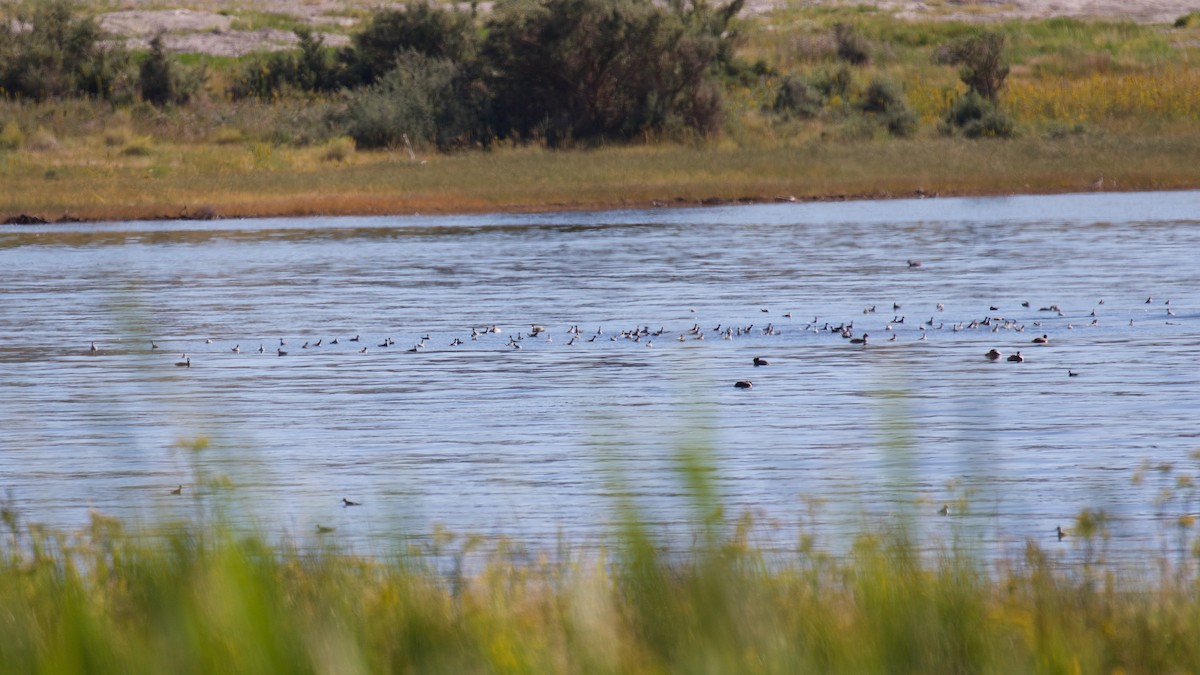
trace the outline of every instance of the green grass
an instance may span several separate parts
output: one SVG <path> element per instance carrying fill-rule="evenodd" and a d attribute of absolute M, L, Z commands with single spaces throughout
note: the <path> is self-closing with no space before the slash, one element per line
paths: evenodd
<path fill-rule="evenodd" d="M 1062 542 L 1028 543 L 1020 559 L 984 562 L 953 542 L 933 552 L 908 538 L 902 525 L 852 535 L 846 552 L 832 556 L 809 534 L 787 551 L 757 547 L 755 524 L 748 518 L 727 522 L 694 491 L 696 549 L 671 551 L 630 512 L 605 549 L 575 552 L 566 544 L 553 554 L 526 551 L 512 542 L 439 533 L 388 558 L 355 557 L 339 546 L 336 532 L 281 543 L 213 523 L 175 525 L 155 532 L 129 532 L 113 519 L 94 513 L 89 527 L 68 536 L 25 524 L 12 509 L 4 509 L 6 532 L 0 544 L 0 673 L 280 673 L 483 672 L 516 673 L 1183 673 L 1200 669 L 1198 588 L 1192 560 L 1162 562 L 1158 576 L 1129 576 L 1094 562 L 1064 568 L 1053 548 L 1089 547 L 1104 535 L 1098 528 Z"/>
<path fill-rule="evenodd" d="M 1007 36 L 1012 70 L 999 105 L 1016 122 L 1017 139 L 1001 142 L 944 138 L 937 128 L 953 98 L 964 90 L 955 68 L 931 62 L 936 45 L 980 28 L 962 21 L 898 20 L 887 11 L 866 7 L 795 7 L 740 21 L 742 62 L 764 61 L 767 74 L 728 77 L 723 132 L 712 139 L 649 138 L 642 144 L 551 152 L 535 146 L 441 155 L 419 149 L 423 163 L 410 161 L 406 152 L 353 152 L 334 123 L 339 98 L 288 98 L 268 103 L 228 101 L 220 89 L 241 63 L 233 59 L 188 58 L 193 65 L 204 65 L 214 89 L 186 106 L 157 110 L 145 104 L 110 106 L 80 100 L 31 105 L 0 101 L 0 173 L 8 188 L 0 196 L 0 217 L 26 213 L 53 219 L 66 213 L 85 218 L 170 217 L 200 206 L 228 216 L 387 213 L 624 207 L 739 199 L 882 197 L 924 194 L 997 194 L 1085 190 L 1103 176 L 1105 189 L 1179 189 L 1200 187 L 1200 169 L 1194 161 L 1200 143 L 1200 24 L 1177 27 L 1066 19 L 988 23 Z M 771 113 L 781 76 L 811 77 L 840 68 L 833 51 L 832 25 L 849 22 L 871 44 L 871 63 L 850 69 L 850 92 L 827 101 L 811 120 Z M 903 140 L 889 139 L 882 125 L 858 113 L 857 100 L 877 76 L 897 83 L 921 122 L 914 137 Z M 281 19 L 276 15 L 249 14 L 263 26 Z M 53 137 L 58 146 L 30 140 Z"/>

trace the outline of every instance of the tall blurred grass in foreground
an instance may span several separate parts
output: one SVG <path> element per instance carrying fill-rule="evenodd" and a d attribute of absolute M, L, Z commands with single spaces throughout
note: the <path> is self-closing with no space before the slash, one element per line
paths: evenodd
<path fill-rule="evenodd" d="M 427 544 L 386 559 L 353 556 L 337 544 L 337 533 L 314 536 L 315 545 L 275 541 L 205 521 L 155 532 L 127 532 L 120 522 L 97 513 L 79 533 L 65 534 L 27 525 L 11 504 L 4 507 L 0 551 L 0 672 L 261 673 L 499 672 L 504 673 L 818 672 L 829 673 L 1196 672 L 1200 667 L 1198 580 L 1190 560 L 1161 559 L 1157 575 L 1129 577 L 1085 559 L 1080 566 L 1062 567 L 1043 545 L 1030 541 L 1019 559 L 986 562 L 953 545 L 932 553 L 909 537 L 903 522 L 851 534 L 846 554 L 830 555 L 808 534 L 789 552 L 756 546 L 754 521 L 725 517 L 701 454 L 682 451 L 679 470 L 691 502 L 694 546 L 673 550 L 624 503 L 618 507 L 622 522 L 607 548 L 532 556 L 510 542 L 437 534 Z M 1102 534 L 1104 519 L 1085 513 L 1063 546 L 1091 547 Z"/>

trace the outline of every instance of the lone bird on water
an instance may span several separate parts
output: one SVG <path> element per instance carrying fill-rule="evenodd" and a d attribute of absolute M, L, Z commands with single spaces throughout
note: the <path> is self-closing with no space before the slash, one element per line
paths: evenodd
<path fill-rule="evenodd" d="M 1048 343 L 1048 335 L 1044 334 L 1043 336 L 1033 338 L 1031 343 L 1038 344 L 1044 344 Z"/>
<path fill-rule="evenodd" d="M 182 485 L 179 485 L 178 487 L 170 491 L 171 496 L 172 495 L 181 495 L 182 493 Z"/>
<path fill-rule="evenodd" d="M 1020 350 L 1014 354 L 1010 355 L 1007 359 L 1007 361 L 1012 362 L 1023 362 L 1024 360 L 1023 356 L 1021 355 Z"/>
<path fill-rule="evenodd" d="M 749 389 L 753 386 L 751 381 L 747 380 L 743 381 L 739 381 L 735 382 L 735 388 L 744 389 Z"/>
<path fill-rule="evenodd" d="M 174 365 L 177 367 L 190 367 L 190 358 L 185 355 L 182 355 L 183 361 L 176 362 Z"/>
<path fill-rule="evenodd" d="M 343 497 L 343 507 L 360 506 L 362 503 L 352 501 Z"/>
<path fill-rule="evenodd" d="M 948 505 L 944 505 L 937 511 L 938 515 L 945 516 L 950 515 L 950 510 Z"/>
<path fill-rule="evenodd" d="M 760 357 L 753 357 L 753 366 L 757 367 L 770 365 L 768 361 Z"/>
<path fill-rule="evenodd" d="M 985 357 L 990 360 L 995 361 L 1001 358 L 1002 354 L 996 349 L 994 348 L 985 353 Z"/>
<path fill-rule="evenodd" d="M 1059 541 L 1060 541 L 1067 536 L 1067 532 L 1064 531 L 1060 526 L 1056 526 L 1056 535 Z"/>
<path fill-rule="evenodd" d="M 334 527 L 324 526 L 318 523 L 316 527 L 316 532 L 319 534 L 325 534 L 333 532 L 335 529 Z"/>

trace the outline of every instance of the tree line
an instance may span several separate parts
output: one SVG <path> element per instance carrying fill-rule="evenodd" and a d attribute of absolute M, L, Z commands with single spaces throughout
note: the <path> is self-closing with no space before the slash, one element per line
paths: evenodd
<path fill-rule="evenodd" d="M 749 66 L 735 59 L 738 36 L 735 21 L 745 0 L 537 0 L 498 0 L 487 14 L 447 8 L 425 0 L 412 0 L 404 9 L 377 11 L 344 48 L 331 49 L 311 30 L 299 29 L 296 49 L 246 57 L 233 67 L 226 94 L 234 100 L 318 97 L 335 102 L 327 122 L 365 148 L 411 144 L 447 150 L 487 146 L 500 140 L 543 143 L 550 147 L 661 137 L 705 137 L 721 129 L 726 82 L 770 70 L 763 64 Z M 148 53 L 132 55 L 119 43 L 105 40 L 94 20 L 79 13 L 71 0 L 50 0 L 0 23 L 0 91 L 6 98 L 38 101 L 79 95 L 119 103 L 140 99 L 157 106 L 183 105 L 206 85 L 204 69 L 182 67 L 165 51 L 161 37 L 152 40 Z M 967 135 L 1008 135 L 1012 130 L 995 105 L 1007 72 L 1003 36 L 985 31 L 938 48 L 933 57 L 941 63 L 958 65 L 969 92 L 948 111 L 943 127 L 948 134 L 962 128 Z M 849 25 L 834 25 L 837 55 L 847 66 L 815 77 L 782 76 L 772 109 L 777 114 L 811 117 L 834 96 L 844 99 L 852 77 L 845 68 L 870 62 L 870 46 Z M 911 135 L 918 123 L 897 85 L 881 78 L 868 86 L 855 108 L 894 135 Z"/>

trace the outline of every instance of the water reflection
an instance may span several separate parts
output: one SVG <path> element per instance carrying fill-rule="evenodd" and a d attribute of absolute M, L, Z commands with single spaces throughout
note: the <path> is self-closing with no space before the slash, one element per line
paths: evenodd
<path fill-rule="evenodd" d="M 34 521 L 81 524 L 89 507 L 141 521 L 189 515 L 199 499 L 225 503 L 228 515 L 303 534 L 323 522 L 365 546 L 400 531 L 427 532 L 435 521 L 458 531 L 500 531 L 534 542 L 598 539 L 615 516 L 614 494 L 631 495 L 652 522 L 677 530 L 687 512 L 675 454 L 680 447 L 709 448 L 718 490 L 729 511 L 753 510 L 781 523 L 781 542 L 801 522 L 816 523 L 830 539 L 849 524 L 907 513 L 924 535 L 947 538 L 963 526 L 996 548 L 1019 546 L 1028 536 L 1047 541 L 1083 507 L 1104 508 L 1115 517 L 1114 534 L 1128 552 L 1156 543 L 1159 481 L 1131 481 L 1143 461 L 1195 471 L 1200 393 L 1196 380 L 1200 193 L 1172 193 L 787 205 L 607 213 L 104 224 L 4 228 L 0 316 L 0 382 L 3 388 L 0 464 L 5 485 Z M 991 348 L 1028 357 L 1019 364 L 984 359 Z M 852 324 L 852 335 L 871 334 L 865 349 L 830 329 Z M 967 515 L 938 517 L 941 504 L 966 502 Z M 202 436 L 209 446 L 195 451 L 178 442 Z M 345 497 L 364 504 L 347 512 Z"/>

